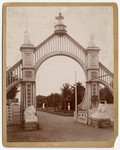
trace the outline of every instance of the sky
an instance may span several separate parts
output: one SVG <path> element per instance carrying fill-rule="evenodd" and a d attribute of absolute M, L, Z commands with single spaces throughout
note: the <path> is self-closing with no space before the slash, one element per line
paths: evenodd
<path fill-rule="evenodd" d="M 90 35 L 91 33 L 95 34 L 95 45 L 101 49 L 99 55 L 99 61 L 104 65 L 113 73 L 113 50 L 114 52 L 113 45 L 113 10 L 111 6 L 91 6 L 87 7 L 83 6 L 70 7 L 48 7 L 41 6 L 37 7 L 7 7 L 7 19 L 6 21 L 7 25 L 6 40 L 7 50 L 6 48 L 7 56 L 6 54 L 7 67 L 9 68 L 21 59 L 20 47 L 23 43 L 24 39 L 24 31 L 28 29 L 30 36 L 31 41 L 34 46 L 37 46 L 52 34 L 54 33 L 54 26 L 56 22 L 55 18 L 58 14 L 60 11 L 64 17 L 63 23 L 66 25 L 67 33 L 76 40 L 79 44 L 85 48 L 87 48 L 90 40 Z M 60 92 L 60 88 L 65 82 L 69 83 L 73 85 L 75 82 L 75 69 L 77 72 L 77 80 L 84 84 L 86 80 L 85 75 L 80 65 L 74 60 L 68 57 L 62 56 L 56 56 L 51 58 L 50 58 L 43 63 L 38 70 L 36 78 L 36 90 L 37 95 L 39 94 L 44 95 L 48 95 L 51 93 Z"/>

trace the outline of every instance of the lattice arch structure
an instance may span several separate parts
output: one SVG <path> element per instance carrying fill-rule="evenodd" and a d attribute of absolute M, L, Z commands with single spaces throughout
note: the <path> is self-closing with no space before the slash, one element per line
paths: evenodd
<path fill-rule="evenodd" d="M 43 62 L 47 59 L 54 56 L 61 55 L 67 56 L 73 59 L 78 62 L 83 69 L 86 77 L 86 91 L 82 102 L 79 106 L 79 109 L 83 109 L 88 110 L 92 103 L 91 101 L 91 97 L 95 95 L 99 97 L 99 83 L 101 83 L 108 87 L 108 88 L 111 92 L 113 95 L 113 73 L 112 73 L 103 65 L 99 62 L 99 53 L 100 49 L 99 48 L 95 46 L 93 42 L 91 42 L 90 46 L 86 49 L 84 48 L 69 35 L 68 35 L 66 30 L 66 26 L 59 22 L 55 27 L 55 32 L 43 42 L 39 45 L 36 47 L 33 46 L 27 36 L 25 38 L 25 42 L 20 48 L 22 55 L 22 59 L 8 70 L 7 69 L 6 76 L 6 93 L 10 91 L 10 89 L 11 89 L 18 84 L 21 84 L 21 120 L 25 119 L 23 113 L 26 108 L 32 105 L 36 108 L 36 74 L 38 69 Z M 56 19 L 61 20 L 63 19 L 63 18 L 60 14 Z"/>
<path fill-rule="evenodd" d="M 86 76 L 86 61 L 85 63 L 86 59 L 86 50 L 80 45 L 71 37 L 67 34 L 66 34 L 61 37 L 55 34 L 54 34 L 51 36 L 37 47 L 36 46 L 35 53 L 35 71 L 37 72 L 38 69 L 41 64 L 47 59 L 54 56 L 61 55 L 67 56 L 70 57 L 79 63 L 83 69 L 85 73 Z"/>

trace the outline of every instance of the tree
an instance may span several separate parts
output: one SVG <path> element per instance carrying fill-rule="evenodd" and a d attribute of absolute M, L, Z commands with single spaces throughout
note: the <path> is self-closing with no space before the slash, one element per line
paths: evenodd
<path fill-rule="evenodd" d="M 47 107 L 54 107 L 54 111 L 56 111 L 56 107 L 57 109 L 61 108 L 59 107 L 62 106 L 61 109 L 65 111 L 63 112 L 66 112 L 68 104 L 69 103 L 70 103 L 71 109 L 71 110 L 75 110 L 75 86 L 76 85 L 72 86 L 67 83 L 63 84 L 63 85 L 61 89 L 61 94 L 57 93 L 51 93 L 51 94 L 47 96 L 43 96 L 39 95 L 36 97 L 37 103 L 37 107 L 42 107 L 42 104 L 45 103 Z M 83 86 L 82 85 L 79 81 L 77 84 L 77 101 L 79 105 L 83 99 L 84 93 L 85 91 L 85 87 Z"/>
<path fill-rule="evenodd" d="M 85 87 L 83 86 L 82 85 L 79 81 L 77 84 L 77 104 L 80 104 L 82 102 L 84 95 L 85 91 Z"/>
<path fill-rule="evenodd" d="M 62 102 L 65 113 L 67 109 L 67 107 L 68 102 L 72 101 L 71 100 L 71 97 L 72 93 L 71 86 L 67 83 L 63 84 L 63 87 L 61 88 Z"/>
<path fill-rule="evenodd" d="M 78 105 L 82 102 L 84 95 L 85 91 L 85 87 L 81 84 L 83 83 L 78 82 L 77 84 L 76 82 L 77 88 L 77 105 Z M 73 86 L 71 86 L 72 92 L 73 93 L 71 99 L 71 107 L 74 111 L 75 109 L 75 85 Z"/>
<path fill-rule="evenodd" d="M 46 99 L 46 97 L 41 95 L 38 95 L 36 98 L 37 104 L 37 108 L 42 107 L 43 103 L 45 103 Z"/>
<path fill-rule="evenodd" d="M 56 111 L 56 107 L 58 110 L 61 104 L 61 95 L 57 93 L 53 93 L 49 96 L 48 100 L 50 104 L 51 102 L 54 108 L 54 111 Z"/>
<path fill-rule="evenodd" d="M 106 100 L 108 104 L 109 103 L 113 103 L 113 96 L 108 89 L 108 88 L 105 87 L 101 89 L 100 92 L 100 100 Z"/>
<path fill-rule="evenodd" d="M 57 93 L 51 93 L 51 94 L 47 96 L 43 96 L 39 95 L 36 97 L 37 105 L 38 109 L 40 106 L 41 108 L 44 102 L 46 106 L 46 108 L 50 107 L 54 107 L 54 111 L 55 111 L 57 106 L 58 108 L 61 102 L 61 95 Z"/>

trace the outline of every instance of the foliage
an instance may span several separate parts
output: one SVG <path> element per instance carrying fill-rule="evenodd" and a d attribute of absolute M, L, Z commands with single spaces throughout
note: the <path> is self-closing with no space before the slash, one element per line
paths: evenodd
<path fill-rule="evenodd" d="M 47 97 L 48 101 L 48 106 L 53 106 L 54 108 L 54 112 L 56 110 L 56 106 L 58 110 L 61 103 L 61 95 L 57 93 L 52 93 L 51 95 Z"/>
<path fill-rule="evenodd" d="M 42 105 L 44 102 L 45 104 L 46 98 L 45 96 L 44 96 L 39 95 L 36 97 L 37 105 L 38 108 L 43 106 Z"/>
<path fill-rule="evenodd" d="M 16 95 L 19 91 L 18 90 L 18 86 L 20 85 L 18 85 L 14 87 L 7 93 L 7 99 L 13 99 L 17 96 Z"/>
<path fill-rule="evenodd" d="M 110 92 L 110 91 L 105 87 L 101 89 L 100 92 L 100 100 L 106 100 L 108 104 L 109 103 L 113 103 L 113 96 Z"/>
<path fill-rule="evenodd" d="M 81 84 L 83 83 L 78 82 L 76 85 L 77 85 L 77 103 L 78 105 L 82 102 L 84 95 L 85 91 L 85 87 Z M 75 105 L 75 85 L 73 86 L 71 87 L 73 92 L 72 91 L 73 95 L 72 93 L 72 100 L 73 98 L 71 106 L 74 111 Z"/>
<path fill-rule="evenodd" d="M 37 103 L 37 107 L 42 107 L 42 104 L 45 103 L 46 105 L 46 107 L 54 107 L 54 111 L 62 109 L 63 110 L 66 112 L 68 104 L 69 102 L 70 104 L 71 110 L 74 110 L 75 108 L 75 86 L 76 85 L 72 86 L 67 83 L 65 83 L 61 88 L 61 94 L 57 93 L 52 93 L 48 96 L 43 96 L 39 95 L 36 97 Z M 85 90 L 85 87 L 83 86 L 82 85 L 79 81 L 77 84 L 77 96 L 78 104 L 80 104 L 83 98 Z"/>
<path fill-rule="evenodd" d="M 43 96 L 39 95 L 36 97 L 37 103 L 37 107 L 39 107 L 37 108 L 42 107 L 43 103 L 45 103 L 45 107 L 54 107 L 54 111 L 56 108 L 57 107 L 59 107 L 61 103 L 61 95 L 57 93 L 51 93 L 51 94 L 47 96 Z"/>
<path fill-rule="evenodd" d="M 72 93 L 71 86 L 67 83 L 66 83 L 62 85 L 64 86 L 61 88 L 62 104 L 63 107 L 61 108 L 64 108 L 65 112 L 67 110 L 67 106 L 68 102 L 72 101 L 71 100 L 71 97 Z"/>
<path fill-rule="evenodd" d="M 79 105 L 81 103 L 84 96 L 85 91 L 85 87 L 83 86 L 82 85 L 79 81 L 77 84 L 77 101 Z"/>

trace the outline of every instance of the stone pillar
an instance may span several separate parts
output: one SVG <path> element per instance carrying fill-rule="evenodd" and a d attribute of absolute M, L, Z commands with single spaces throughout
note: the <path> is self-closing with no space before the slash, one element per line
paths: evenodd
<path fill-rule="evenodd" d="M 94 46 L 95 47 L 88 47 L 87 50 L 86 60 L 87 72 L 87 77 L 88 79 L 87 84 L 86 88 L 87 86 L 87 96 L 88 106 L 89 108 L 95 106 L 97 106 L 99 95 L 99 53 L 100 49 L 99 48 Z"/>
<path fill-rule="evenodd" d="M 35 91 L 36 93 L 35 86 L 35 73 L 34 64 L 35 66 L 34 61 L 34 51 L 35 47 L 32 45 L 23 44 L 20 48 L 20 49 L 22 53 L 22 78 L 23 80 L 21 84 L 21 125 L 23 125 L 24 116 L 24 112 L 26 108 L 32 105 L 36 108 L 36 96 Z"/>

